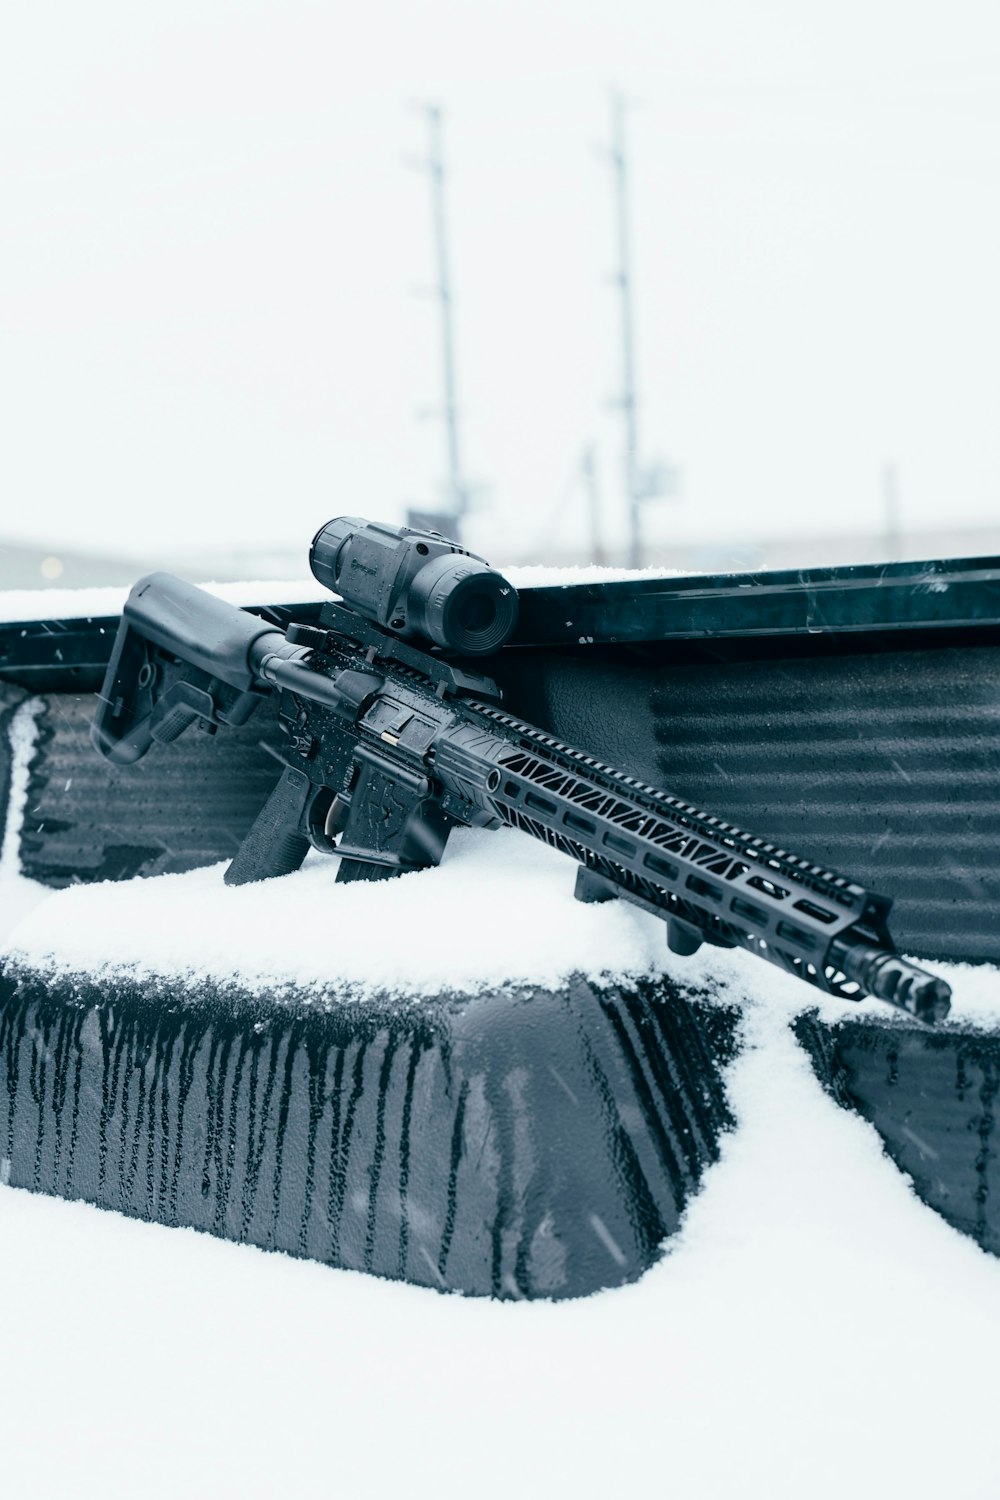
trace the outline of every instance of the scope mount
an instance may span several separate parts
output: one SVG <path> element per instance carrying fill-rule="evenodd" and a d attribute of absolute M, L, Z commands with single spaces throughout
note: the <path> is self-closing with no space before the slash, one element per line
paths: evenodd
<path fill-rule="evenodd" d="M 432 683 L 440 696 L 465 694 L 499 703 L 502 695 L 495 681 L 484 674 L 473 672 L 444 658 L 435 647 L 419 648 L 402 641 L 342 604 L 327 602 L 320 609 L 319 625 L 293 624 L 286 630 L 286 637 L 291 643 L 308 647 L 321 655 L 332 655 L 343 650 L 345 640 L 356 644 L 370 664 L 380 661 L 393 662 L 416 672 Z"/>

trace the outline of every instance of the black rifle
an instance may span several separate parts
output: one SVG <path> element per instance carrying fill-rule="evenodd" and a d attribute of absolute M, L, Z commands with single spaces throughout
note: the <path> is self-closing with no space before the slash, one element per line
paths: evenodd
<path fill-rule="evenodd" d="M 343 601 L 324 604 L 318 625 L 293 625 L 285 631 L 166 573 L 155 573 L 137 583 L 127 600 L 92 730 L 94 744 L 112 763 L 132 763 L 155 742 L 170 742 L 196 721 L 205 729 L 242 724 L 272 687 L 280 692 L 283 773 L 225 874 L 227 884 L 240 884 L 292 872 L 311 846 L 341 856 L 337 880 L 381 879 L 437 864 L 453 826 L 514 827 L 578 861 L 576 896 L 586 902 L 622 897 L 665 920 L 670 950 L 690 955 L 703 943 L 748 949 L 827 993 L 854 1000 L 873 994 L 931 1023 L 948 1013 L 950 987 L 896 954 L 886 923 L 891 901 L 599 762 L 503 711 L 496 685 L 460 659 L 497 651 L 515 627 L 518 599 L 511 585 L 482 561 L 437 534 L 341 518 L 320 530 L 309 553 L 313 572 Z"/>

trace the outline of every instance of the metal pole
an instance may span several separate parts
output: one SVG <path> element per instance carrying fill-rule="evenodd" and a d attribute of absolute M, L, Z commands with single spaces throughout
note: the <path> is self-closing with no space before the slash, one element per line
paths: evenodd
<path fill-rule="evenodd" d="M 605 560 L 601 537 L 600 516 L 600 502 L 597 473 L 596 450 L 592 443 L 584 449 L 581 461 L 581 471 L 584 483 L 589 525 L 591 561 L 600 565 Z"/>
<path fill-rule="evenodd" d="M 461 521 L 467 509 L 467 490 L 462 473 L 459 440 L 453 317 L 453 301 L 446 229 L 442 110 L 437 105 L 427 105 L 425 111 L 428 123 L 429 143 L 427 167 L 431 183 L 434 246 L 437 268 L 437 292 L 440 304 L 441 322 L 443 386 L 449 489 L 449 509 Z"/>
<path fill-rule="evenodd" d="M 625 104 L 621 95 L 615 94 L 612 99 L 612 144 L 610 154 L 615 183 L 618 249 L 618 268 L 614 279 L 619 288 L 622 344 L 622 385 L 620 404 L 623 413 L 625 442 L 624 463 L 625 490 L 628 507 L 629 541 L 628 561 L 630 566 L 642 567 L 643 547 L 641 528 L 641 498 L 638 455 L 637 401 L 635 383 L 635 350 L 628 213 L 628 191 L 625 134 Z"/>
<path fill-rule="evenodd" d="M 883 465 L 882 476 L 883 506 L 885 544 L 888 560 L 898 560 L 902 550 L 900 529 L 898 473 L 895 464 L 890 463 Z"/>

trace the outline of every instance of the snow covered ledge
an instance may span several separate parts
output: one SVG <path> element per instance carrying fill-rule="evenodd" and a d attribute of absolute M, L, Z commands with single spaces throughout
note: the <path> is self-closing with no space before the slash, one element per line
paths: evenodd
<path fill-rule="evenodd" d="M 0 1174 L 12 1183 L 436 1288 L 511 1298 L 575 1297 L 637 1278 L 658 1258 L 730 1122 L 720 1071 L 735 1050 L 736 1010 L 680 991 L 665 973 L 662 926 L 623 904 L 584 907 L 572 899 L 572 869 L 562 857 L 509 833 L 457 835 L 442 867 L 383 885 L 334 886 L 336 861 L 317 857 L 285 879 L 230 890 L 221 867 L 147 880 L 79 886 L 44 897 L 11 933 L 0 976 Z"/>

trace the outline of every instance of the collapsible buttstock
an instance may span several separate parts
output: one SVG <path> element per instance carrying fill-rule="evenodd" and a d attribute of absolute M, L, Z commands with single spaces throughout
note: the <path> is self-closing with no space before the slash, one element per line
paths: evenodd
<path fill-rule="evenodd" d="M 199 719 L 210 725 L 243 723 L 262 695 L 250 659 L 251 648 L 265 635 L 283 641 L 283 635 L 265 622 L 173 576 L 160 572 L 139 580 L 127 598 L 91 730 L 92 743 L 113 764 L 130 764 L 140 759 L 154 742 L 170 743 Z"/>
<path fill-rule="evenodd" d="M 251 691 L 257 681 L 250 663 L 250 648 L 263 635 L 281 635 L 274 626 L 186 581 L 160 571 L 142 578 L 131 590 L 123 611 L 123 623 L 170 655 L 176 655 L 211 678 L 217 678 L 241 692 Z"/>

